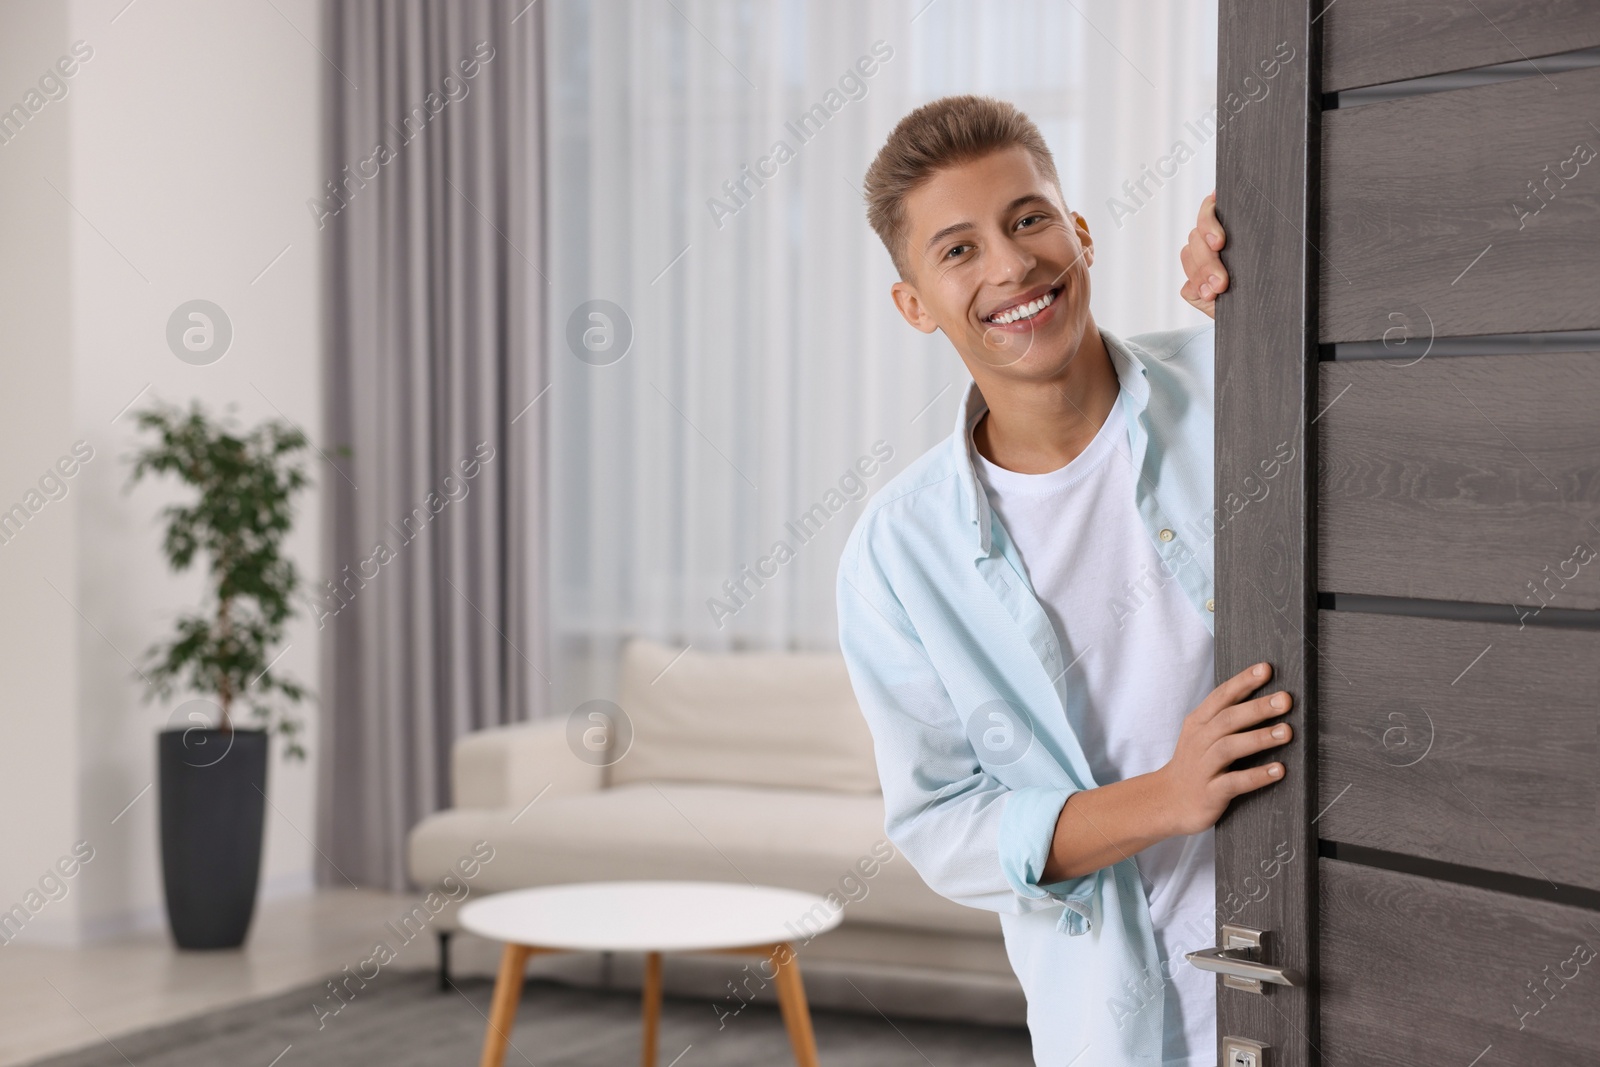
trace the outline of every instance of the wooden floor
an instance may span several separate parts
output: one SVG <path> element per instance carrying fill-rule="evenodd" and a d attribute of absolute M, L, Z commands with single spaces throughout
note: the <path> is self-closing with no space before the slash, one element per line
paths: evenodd
<path fill-rule="evenodd" d="M 313 1008 L 326 989 L 316 985 L 140 1034 L 128 1035 L 40 1063 L 41 1067 L 211 1067 L 220 1064 L 252 1064 L 264 1067 L 346 1067 L 351 1064 L 415 1067 L 476 1063 L 493 986 L 485 978 L 459 979 L 451 992 L 441 992 L 430 974 L 398 973 L 380 976 L 332 1016 Z M 581 989 L 544 980 L 527 982 L 505 1063 L 532 1067 L 616 1067 L 640 1062 L 640 1013 L 637 993 Z M 815 1011 L 813 1015 L 820 1063 L 834 1067 L 1023 1067 L 1032 1062 L 1025 1030 L 885 1018 L 854 1013 Z M 659 1062 L 665 1067 L 767 1067 L 792 1063 L 788 1037 L 776 1008 L 752 1003 L 735 1016 L 718 1018 L 705 999 L 666 997 L 662 1005 Z"/>
<path fill-rule="evenodd" d="M 263 902 L 245 949 L 229 952 L 187 953 L 174 950 L 164 929 L 70 950 L 17 943 L 0 947 L 0 1067 L 48 1062 L 53 1067 L 185 1067 L 232 1062 L 267 1067 L 311 1067 L 315 1065 L 476 1063 L 483 1039 L 492 982 L 482 977 L 460 977 L 455 992 L 437 992 L 434 939 L 418 938 L 335 1013 L 323 980 L 368 958 L 384 924 L 410 908 L 413 898 L 361 890 L 323 890 L 311 895 Z M 876 1065 L 1001 1067 L 1031 1063 L 1025 1029 L 883 1017 L 858 989 L 863 1002 L 855 1012 L 811 1008 L 820 1063 L 833 1067 Z M 505 1063 L 557 1067 L 638 1063 L 640 1047 L 640 1001 L 637 989 L 591 990 L 529 977 Z M 728 1067 L 792 1063 L 788 1039 L 776 1006 L 757 1002 L 729 1015 L 726 1000 L 668 995 L 662 1005 L 659 1067 Z"/>
<path fill-rule="evenodd" d="M 33 945 L 24 940 L 0 948 L 0 1067 L 13 1067 L 45 1056 L 220 1008 L 283 992 L 357 964 L 369 954 L 381 925 L 409 909 L 415 898 L 366 890 L 325 890 L 260 903 L 246 947 L 236 951 L 193 953 L 175 951 L 164 928 L 71 949 Z M 424 938 L 402 948 L 394 969 L 428 970 L 437 964 L 433 938 Z"/>

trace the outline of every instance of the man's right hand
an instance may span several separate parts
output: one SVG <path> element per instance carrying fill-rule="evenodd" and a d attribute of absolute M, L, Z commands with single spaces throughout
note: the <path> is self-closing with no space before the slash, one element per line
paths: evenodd
<path fill-rule="evenodd" d="M 1261 722 L 1284 714 L 1292 707 L 1290 695 L 1283 691 L 1251 700 L 1242 699 L 1271 679 L 1271 664 L 1256 664 L 1219 685 L 1185 719 L 1172 759 L 1156 773 L 1164 794 L 1163 808 L 1172 814 L 1172 835 L 1196 834 L 1214 825 L 1233 798 L 1283 779 L 1284 765 L 1276 762 L 1240 770 L 1227 769 L 1240 758 L 1288 743 L 1293 730 L 1285 723 L 1261 728 Z"/>

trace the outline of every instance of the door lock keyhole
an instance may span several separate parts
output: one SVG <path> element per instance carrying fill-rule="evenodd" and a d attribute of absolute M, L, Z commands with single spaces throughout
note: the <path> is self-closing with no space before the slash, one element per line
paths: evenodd
<path fill-rule="evenodd" d="M 1249 1039 L 1229 1036 L 1223 1038 L 1221 1064 L 1225 1067 L 1269 1067 L 1266 1056 L 1268 1045 Z"/>

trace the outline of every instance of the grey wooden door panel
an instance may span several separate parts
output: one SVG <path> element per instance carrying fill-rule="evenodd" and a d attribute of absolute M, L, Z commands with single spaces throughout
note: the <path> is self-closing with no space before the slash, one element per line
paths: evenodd
<path fill-rule="evenodd" d="M 1338 0 L 1330 5 L 1324 0 L 1322 90 L 1334 91 L 1531 58 L 1600 45 L 1600 7 L 1591 0 Z"/>
<path fill-rule="evenodd" d="M 1218 502 L 1260 486 L 1261 464 L 1303 437 L 1315 399 L 1314 266 L 1302 235 L 1315 227 L 1316 146 L 1313 107 L 1317 41 L 1309 5 L 1278 0 L 1219 0 L 1219 95 L 1260 81 L 1261 64 L 1287 42 L 1303 60 L 1284 64 L 1267 93 L 1218 129 L 1217 196 L 1230 248 L 1249 250 L 1229 258 L 1230 292 L 1216 306 L 1215 481 Z M 1297 698 L 1287 720 L 1306 737 L 1314 707 L 1306 698 L 1314 662 L 1302 636 L 1317 612 L 1307 565 L 1314 549 L 1307 452 L 1300 446 L 1274 479 L 1271 491 L 1216 531 L 1215 662 L 1218 682 L 1263 659 L 1273 664 L 1274 674 L 1265 692 L 1286 690 Z M 1282 782 L 1235 800 L 1218 833 L 1216 880 L 1220 919 L 1274 932 L 1274 962 L 1315 974 L 1315 839 L 1308 820 L 1315 797 L 1314 764 L 1306 745 L 1271 754 L 1287 767 Z M 1217 1008 L 1219 1032 L 1267 1040 L 1276 1046 L 1272 1067 L 1312 1067 L 1317 1023 L 1312 988 L 1276 988 L 1271 999 L 1219 986 Z M 1278 873 L 1266 894 L 1257 895 L 1263 867 L 1286 850 L 1298 858 Z"/>
<path fill-rule="evenodd" d="M 1319 731 L 1319 834 L 1323 839 L 1600 890 L 1600 789 L 1600 632 L 1323 611 L 1318 622 Z"/>
<path fill-rule="evenodd" d="M 1250 506 L 1219 519 L 1216 543 L 1216 655 L 1219 681 L 1256 658 L 1274 663 L 1273 686 L 1295 694 L 1284 782 L 1235 800 L 1217 827 L 1218 919 L 1267 933 L 1255 961 L 1305 973 L 1304 985 L 1218 988 L 1218 1034 L 1270 1044 L 1275 1065 L 1600 1065 L 1600 627 L 1600 532 L 1600 351 L 1560 352 L 1600 327 L 1600 69 L 1583 49 L 1600 47 L 1600 0 L 1225 0 L 1220 6 L 1218 96 L 1234 90 L 1284 40 L 1307 62 L 1285 65 L 1269 93 L 1219 129 L 1217 187 L 1232 286 L 1217 304 L 1217 497 L 1250 495 Z M 1269 495 L 1251 494 L 1246 475 L 1283 440 L 1301 445 Z M 1255 869 L 1275 848 L 1297 858 L 1264 887 Z M 1541 70 L 1469 70 L 1567 52 Z"/>
<path fill-rule="evenodd" d="M 1423 1064 L 1514 1064 L 1518 1067 L 1577 1067 L 1600 1062 L 1600 938 L 1600 913 L 1323 858 L 1319 861 L 1322 1042 L 1323 1067 L 1416 1067 Z M 1544 985 L 1544 996 L 1536 995 L 1529 983 Z"/>
<path fill-rule="evenodd" d="M 1600 116 L 1600 69 L 1587 69 L 1326 112 L 1322 117 L 1321 303 L 1319 336 L 1322 343 L 1382 340 L 1404 326 L 1428 337 L 1594 329 L 1600 326 L 1600 157 L 1600 130 L 1581 116 Z"/>
<path fill-rule="evenodd" d="M 1319 373 L 1325 409 L 1318 419 L 1318 586 L 1324 591 L 1514 605 L 1521 616 L 1535 616 L 1544 608 L 1600 608 L 1600 420 L 1595 399 L 1600 393 L 1600 353 L 1547 354 L 1424 359 L 1410 366 L 1375 360 L 1322 362 Z"/>

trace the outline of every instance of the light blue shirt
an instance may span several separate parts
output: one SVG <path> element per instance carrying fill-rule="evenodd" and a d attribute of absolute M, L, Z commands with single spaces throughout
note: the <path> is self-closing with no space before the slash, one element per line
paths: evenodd
<path fill-rule="evenodd" d="M 984 408 L 975 384 L 969 384 L 950 437 L 920 457 L 874 495 L 846 542 L 836 583 L 840 642 L 859 704 L 871 729 L 886 810 L 885 832 L 932 889 L 953 901 L 999 914 L 1010 960 L 1026 992 L 1035 1059 L 1048 1065 L 1162 1064 L 1163 986 L 1147 900 L 1132 857 L 1095 872 L 1055 883 L 1040 883 L 1060 809 L 1073 792 L 1098 786 L 1066 711 L 1066 667 L 1053 626 L 1029 584 L 1024 566 L 977 478 L 970 449 L 972 424 Z M 1213 328 L 1207 325 L 1122 339 L 1100 330 L 1117 375 L 1134 471 L 1136 508 L 1164 567 L 1212 631 L 1214 497 Z"/>

